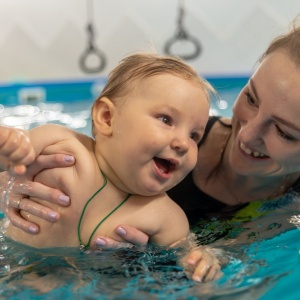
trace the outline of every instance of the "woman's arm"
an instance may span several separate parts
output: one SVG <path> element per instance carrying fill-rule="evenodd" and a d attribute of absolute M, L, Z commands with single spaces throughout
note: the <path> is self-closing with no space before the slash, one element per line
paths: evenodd
<path fill-rule="evenodd" d="M 67 206 L 71 203 L 69 197 L 58 190 L 43 185 L 33 181 L 34 176 L 36 175 L 44 169 L 72 166 L 75 162 L 75 160 L 73 156 L 62 154 L 57 154 L 53 155 L 41 155 L 36 159 L 34 163 L 29 166 L 25 174 L 16 178 L 15 183 L 9 195 L 9 204 L 5 212 L 13 225 L 29 233 L 35 234 L 39 232 L 39 227 L 35 224 L 24 219 L 20 214 L 20 208 L 23 213 L 29 213 L 51 222 L 56 222 L 59 218 L 59 213 L 28 199 L 29 196 L 37 197 L 50 202 L 55 203 L 61 206 Z M 0 183 L 7 181 L 7 176 L 6 172 L 0 173 Z"/>

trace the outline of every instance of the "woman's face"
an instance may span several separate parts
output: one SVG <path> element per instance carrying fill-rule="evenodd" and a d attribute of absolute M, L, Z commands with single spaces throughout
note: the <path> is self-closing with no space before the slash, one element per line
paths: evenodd
<path fill-rule="evenodd" d="M 233 108 L 233 141 L 230 151 L 230 162 L 235 171 L 240 174 L 247 175 L 259 175 L 264 176 L 288 174 L 300 171 L 300 67 L 295 64 L 289 57 L 285 50 L 278 50 L 266 57 L 262 62 L 254 74 L 241 92 Z"/>

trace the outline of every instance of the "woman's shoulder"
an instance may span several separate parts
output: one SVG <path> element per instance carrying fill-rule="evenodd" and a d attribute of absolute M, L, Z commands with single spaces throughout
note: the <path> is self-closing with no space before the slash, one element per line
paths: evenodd
<path fill-rule="evenodd" d="M 217 122 L 212 125 L 205 139 L 201 145 L 199 149 L 197 166 L 201 172 L 204 177 L 211 173 L 212 170 L 217 166 L 220 161 L 225 145 L 231 132 L 231 119 L 227 118 L 219 118 Z"/>
<path fill-rule="evenodd" d="M 232 119 L 227 117 L 222 117 L 220 118 L 219 119 L 219 123 L 221 123 L 220 125 L 231 127 L 232 121 Z"/>
<path fill-rule="evenodd" d="M 222 117 L 218 116 L 211 116 L 208 121 L 203 139 L 201 145 L 203 144 L 207 144 L 207 140 L 214 140 L 214 144 L 217 144 L 220 137 L 221 139 L 225 134 L 227 137 L 228 132 L 231 132 L 231 125 L 232 121 L 231 118 Z"/>

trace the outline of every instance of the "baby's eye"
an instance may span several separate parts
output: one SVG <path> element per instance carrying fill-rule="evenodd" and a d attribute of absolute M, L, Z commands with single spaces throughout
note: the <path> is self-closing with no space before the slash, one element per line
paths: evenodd
<path fill-rule="evenodd" d="M 162 122 L 168 125 L 171 125 L 171 119 L 167 116 L 160 116 L 159 118 L 161 121 Z"/>
<path fill-rule="evenodd" d="M 197 144 L 199 143 L 201 139 L 200 135 L 196 132 L 194 132 L 190 134 L 190 138 L 194 140 Z"/>

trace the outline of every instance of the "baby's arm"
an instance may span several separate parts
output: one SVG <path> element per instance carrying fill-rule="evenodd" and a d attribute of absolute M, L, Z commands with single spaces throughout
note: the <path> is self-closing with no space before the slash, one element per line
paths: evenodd
<path fill-rule="evenodd" d="M 53 125 L 45 125 L 34 128 L 29 131 L 25 131 L 20 129 L 0 126 L 0 167 L 5 170 L 12 169 L 12 171 L 19 175 L 25 174 L 26 169 L 26 165 L 30 165 L 46 146 L 51 145 L 62 140 L 66 139 L 66 137 L 72 135 L 68 131 L 68 129 L 62 126 L 51 124 Z"/>
<path fill-rule="evenodd" d="M 221 255 L 217 255 L 216 251 L 219 251 L 206 246 L 198 247 L 195 235 L 190 233 L 189 228 L 189 224 L 186 216 L 180 207 L 174 202 L 171 199 L 170 202 L 165 201 L 166 210 L 160 208 L 161 214 L 165 214 L 163 218 L 164 222 L 159 235 L 150 236 L 150 241 L 162 245 L 166 245 L 173 248 L 176 247 L 180 247 L 182 255 L 182 259 L 179 259 L 179 264 L 183 266 L 188 276 L 194 280 L 200 282 L 205 281 L 209 281 L 217 279 L 222 276 L 221 269 L 221 264 L 218 258 Z"/>
<path fill-rule="evenodd" d="M 181 208 L 165 194 L 165 196 L 159 199 L 159 201 L 154 200 L 151 204 L 154 208 L 152 213 L 148 207 L 148 213 L 153 215 L 152 229 L 156 227 L 154 234 L 150 234 L 149 242 L 155 244 L 163 246 L 172 247 L 179 243 L 183 240 L 185 241 L 189 235 L 189 223 L 187 218 L 185 214 Z"/>
<path fill-rule="evenodd" d="M 71 139 L 76 138 L 76 133 L 68 128 L 60 125 L 52 124 L 48 124 L 46 125 L 39 126 L 34 128 L 29 131 L 31 141 L 35 151 L 36 155 L 37 156 L 41 154 L 45 148 L 51 145 L 57 144 L 61 143 L 67 140 L 69 144 Z"/>
<path fill-rule="evenodd" d="M 0 169 L 5 170 L 10 170 L 14 173 L 20 175 L 26 173 L 26 166 L 33 162 L 35 158 L 35 152 L 30 140 L 28 132 L 26 132 L 20 129 L 12 128 L 4 126 L 0 126 Z"/>

